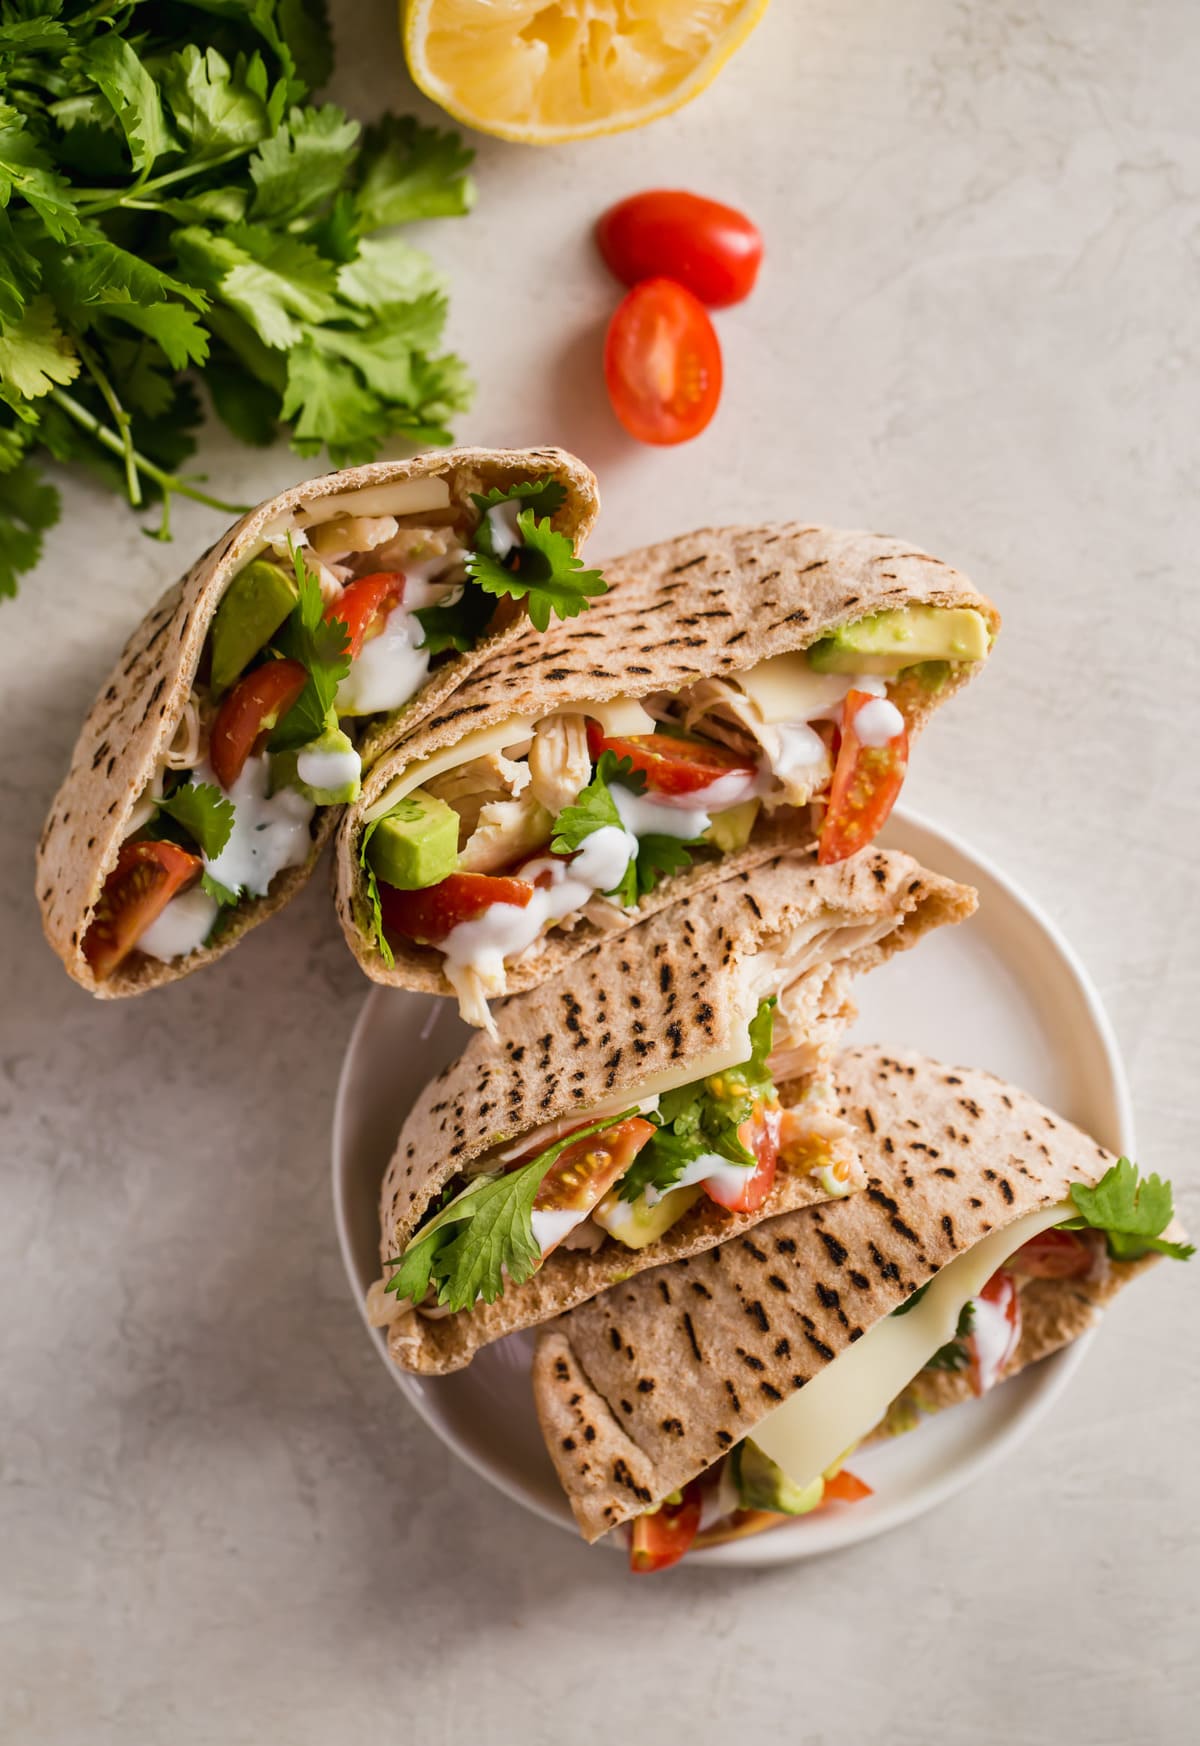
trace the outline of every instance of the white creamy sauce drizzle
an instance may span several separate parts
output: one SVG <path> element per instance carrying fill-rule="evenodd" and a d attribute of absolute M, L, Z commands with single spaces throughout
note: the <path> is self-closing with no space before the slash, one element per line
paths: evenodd
<path fill-rule="evenodd" d="M 886 681 L 878 675 L 831 675 L 812 675 L 823 682 L 819 690 L 809 692 L 806 711 L 802 718 L 784 720 L 771 724 L 778 745 L 770 761 L 775 774 L 784 776 L 803 770 L 819 768 L 828 756 L 824 741 L 811 724 L 821 721 L 840 723 L 845 698 L 851 690 L 859 691 L 879 700 L 899 723 L 880 744 L 900 730 L 904 720 L 897 709 L 886 700 Z M 856 720 L 856 731 L 863 744 L 875 744 L 875 741 L 863 741 L 859 725 L 875 706 L 863 705 Z"/>
<path fill-rule="evenodd" d="M 198 885 L 172 898 L 151 924 L 137 939 L 137 949 L 163 961 L 169 961 L 191 953 L 203 945 L 215 922 L 219 906 L 216 900 Z"/>
<path fill-rule="evenodd" d="M 312 788 L 320 790 L 339 790 L 357 782 L 361 775 L 361 757 L 354 748 L 335 751 L 313 747 L 302 748 L 297 757 L 297 773 L 299 780 Z"/>
<path fill-rule="evenodd" d="M 700 806 L 665 804 L 660 797 L 635 793 L 615 782 L 610 791 L 625 830 L 636 837 L 656 834 L 686 840 L 701 836 L 711 825 L 711 815 Z M 690 802 L 699 797 L 691 795 L 685 798 Z"/>
<path fill-rule="evenodd" d="M 220 855 L 205 862 L 208 871 L 223 887 L 265 897 L 274 876 L 285 868 L 303 864 L 312 846 L 309 826 L 315 806 L 296 790 L 286 787 L 269 796 L 269 756 L 265 753 L 249 757 L 237 781 L 226 792 L 234 804 L 234 820 L 230 837 Z M 206 764 L 194 771 L 193 780 L 199 783 L 216 783 L 215 775 Z"/>
<path fill-rule="evenodd" d="M 428 676 L 430 656 L 420 647 L 424 634 L 423 628 L 406 603 L 400 603 L 388 615 L 380 634 L 366 642 L 339 686 L 335 698 L 335 706 L 339 715 L 366 715 L 398 708 L 411 698 Z"/>
<path fill-rule="evenodd" d="M 900 711 L 886 698 L 876 697 L 870 702 L 860 707 L 853 719 L 854 733 L 862 746 L 872 749 L 882 748 L 903 731 L 905 721 Z"/>
<path fill-rule="evenodd" d="M 985 1392 L 998 1380 L 1012 1341 L 1012 1328 L 1002 1306 L 982 1297 L 969 1300 L 974 1310 L 970 1333 L 973 1338 L 981 1388 Z"/>
<path fill-rule="evenodd" d="M 497 559 L 503 561 L 515 547 L 523 543 L 516 518 L 524 506 L 518 500 L 493 505 L 486 513 L 494 552 Z"/>
<path fill-rule="evenodd" d="M 519 876 L 531 882 L 548 873 L 550 884 L 536 887 L 526 906 L 496 902 L 478 918 L 460 923 L 449 932 L 441 945 L 449 971 L 459 967 L 472 967 L 487 985 L 503 982 L 505 958 L 523 951 L 536 941 L 547 924 L 581 906 L 592 896 L 596 887 L 575 875 L 575 868 L 582 855 L 570 863 L 552 857 L 531 862 L 521 869 Z"/>

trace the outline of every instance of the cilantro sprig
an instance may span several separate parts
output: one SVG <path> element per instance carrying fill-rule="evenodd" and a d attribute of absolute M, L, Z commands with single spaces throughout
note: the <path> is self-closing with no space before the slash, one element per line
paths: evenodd
<path fill-rule="evenodd" d="M 643 1147 L 617 1188 L 621 1200 L 634 1201 L 649 1187 L 662 1194 L 674 1186 L 692 1161 L 708 1152 L 749 1170 L 757 1164 L 756 1157 L 741 1141 L 737 1128 L 752 1115 L 755 1103 L 772 1095 L 775 1089 L 767 1064 L 772 1045 L 775 997 L 762 1001 L 749 1028 L 751 1053 L 746 1062 L 722 1073 L 666 1093 L 649 1119 L 657 1130 Z"/>
<path fill-rule="evenodd" d="M 569 1146 L 618 1124 L 635 1112 L 626 1111 L 577 1130 L 551 1144 L 528 1163 L 510 1172 L 480 1175 L 437 1212 L 408 1245 L 386 1290 L 419 1305 L 433 1285 L 439 1304 L 455 1311 L 466 1309 L 479 1298 L 490 1304 L 502 1294 L 507 1279 L 519 1286 L 541 1265 L 541 1250 L 532 1232 L 532 1210 L 539 1188 L 561 1153 Z"/>
<path fill-rule="evenodd" d="M 526 600 L 529 618 L 537 630 L 547 630 L 552 613 L 563 619 L 576 616 L 588 606 L 590 598 L 606 593 L 608 587 L 600 571 L 585 569 L 569 537 L 552 529 L 550 518 L 566 497 L 560 482 L 547 478 L 472 495 L 481 517 L 466 564 L 468 576 L 487 595 Z M 515 516 L 519 540 L 502 559 L 497 554 L 487 511 L 505 502 L 526 504 Z"/>
<path fill-rule="evenodd" d="M 216 859 L 228 842 L 234 824 L 234 804 L 214 783 L 195 784 L 188 781 L 157 802 L 157 812 L 173 820 L 195 842 L 206 859 Z"/>
<path fill-rule="evenodd" d="M 591 782 L 582 790 L 574 803 L 560 811 L 555 821 L 551 847 L 556 854 L 575 853 L 595 830 L 609 826 L 625 828 L 610 788 L 614 781 L 638 794 L 645 790 L 645 775 L 634 769 L 631 757 L 618 758 L 610 749 L 600 754 Z M 619 885 L 606 895 L 617 896 L 624 907 L 634 908 L 640 898 L 655 888 L 660 879 L 690 866 L 690 849 L 703 845 L 704 838 L 683 840 L 657 832 L 639 837 L 636 857 L 631 860 Z"/>
<path fill-rule="evenodd" d="M 323 599 L 317 577 L 306 568 L 300 548 L 291 548 L 298 593 L 297 602 L 273 640 L 273 646 L 282 656 L 301 662 L 309 675 L 304 689 L 273 732 L 268 745 L 273 752 L 302 747 L 322 734 L 340 682 L 349 672 L 351 664 L 349 631 L 345 621 L 336 617 L 325 620 Z"/>
<path fill-rule="evenodd" d="M 368 857 L 368 846 L 380 820 L 376 819 L 367 825 L 362 834 L 359 847 L 359 862 L 363 877 L 370 914 L 370 937 L 388 969 L 394 966 L 394 954 L 387 938 L 384 926 L 378 879 L 374 867 Z"/>
<path fill-rule="evenodd" d="M 46 458 L 89 466 L 137 507 L 161 499 L 165 539 L 171 498 L 179 493 L 230 515 L 239 511 L 183 472 L 204 413 L 194 385 L 203 382 L 216 414 L 241 441 L 265 446 L 285 427 L 298 454 L 314 455 L 326 446 L 337 465 L 370 459 L 387 441 L 448 442 L 447 421 L 468 403 L 469 387 L 461 360 L 440 350 L 446 312 L 445 283 L 430 261 L 391 227 L 468 212 L 473 202 L 469 152 L 456 134 L 390 115 L 364 132 L 337 105 L 312 103 L 309 93 L 329 76 L 332 54 L 324 0 L 193 0 L 190 5 L 74 0 L 6 0 L 0 18 L 0 596 L 13 594 L 59 514 L 58 496 L 41 474 Z"/>
<path fill-rule="evenodd" d="M 1129 1263 L 1153 1251 L 1178 1260 L 1188 1260 L 1195 1252 L 1195 1245 L 1165 1240 L 1161 1235 L 1174 1218 L 1172 1184 L 1154 1174 L 1142 1179 L 1135 1164 L 1124 1155 L 1113 1164 L 1094 1188 L 1082 1183 L 1072 1184 L 1068 1193 L 1079 1214 L 1059 1227 L 1066 1230 L 1093 1229 L 1104 1232 L 1110 1258 Z"/>

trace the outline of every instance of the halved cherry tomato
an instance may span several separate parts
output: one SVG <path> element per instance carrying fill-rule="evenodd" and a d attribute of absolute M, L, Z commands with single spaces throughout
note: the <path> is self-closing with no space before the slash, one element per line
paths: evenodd
<path fill-rule="evenodd" d="M 368 635 L 380 629 L 387 615 L 403 598 L 406 579 L 403 572 L 381 572 L 368 575 L 348 583 L 337 598 L 326 606 L 323 616 L 327 622 L 340 621 L 346 626 L 349 639 L 349 654 L 352 660 L 358 656 Z"/>
<path fill-rule="evenodd" d="M 762 236 L 755 225 L 737 209 L 682 190 L 651 190 L 629 197 L 610 208 L 597 222 L 595 235 L 600 252 L 611 271 L 628 286 L 661 275 L 681 284 L 704 304 L 723 307 L 748 297 L 756 280 L 763 253 Z"/>
<path fill-rule="evenodd" d="M 534 886 L 526 880 L 475 873 L 454 873 L 434 885 L 413 891 L 401 891 L 381 882 L 379 890 L 385 933 L 394 933 L 422 943 L 439 943 L 460 923 L 478 918 L 495 904 L 507 904 L 525 908 L 533 896 Z"/>
<path fill-rule="evenodd" d="M 704 1180 L 705 1191 L 714 1202 L 732 1211 L 741 1212 L 756 1211 L 763 1205 L 773 1186 L 777 1164 L 782 1113 L 778 1107 L 768 1108 L 758 1103 L 752 1117 L 739 1126 L 738 1135 L 743 1144 L 754 1153 L 758 1163 L 754 1168 L 746 1167 L 743 1180 L 734 1182 L 723 1178 Z"/>
<path fill-rule="evenodd" d="M 648 791 L 662 795 L 690 794 L 707 787 L 725 775 L 736 773 L 751 777 L 756 773 L 756 765 L 728 748 L 713 743 L 671 734 L 654 734 L 623 737 L 606 737 L 598 723 L 589 719 L 587 726 L 589 755 L 595 762 L 604 750 L 610 750 L 619 758 L 630 758 L 635 771 L 644 775 Z"/>
<path fill-rule="evenodd" d="M 122 844 L 115 870 L 107 877 L 82 946 L 85 956 L 98 980 L 106 980 L 136 946 L 138 940 L 176 893 L 199 877 L 203 870 L 202 859 L 167 841 L 128 841 Z"/>
<path fill-rule="evenodd" d="M 651 1123 L 639 1117 L 632 1117 L 597 1134 L 590 1135 L 566 1146 L 543 1179 L 533 1203 L 533 1211 L 588 1213 L 624 1174 L 655 1131 Z"/>
<path fill-rule="evenodd" d="M 906 727 L 881 747 L 863 745 L 854 730 L 859 711 L 877 700 L 865 692 L 849 691 L 843 706 L 841 741 L 833 774 L 826 813 L 820 834 L 818 859 L 821 866 L 839 862 L 871 843 L 885 822 L 901 790 L 908 761 L 908 737 Z"/>
<path fill-rule="evenodd" d="M 288 659 L 267 661 L 244 676 L 225 697 L 215 718 L 210 740 L 210 762 L 221 786 L 228 791 L 235 783 L 261 735 L 274 728 L 299 697 L 307 682 L 307 671 L 300 662 Z"/>
<path fill-rule="evenodd" d="M 855 1475 L 843 1468 L 831 1477 L 825 1478 L 822 1502 L 835 1501 L 854 1503 L 874 1494 L 872 1488 Z"/>
<path fill-rule="evenodd" d="M 697 1481 L 692 1481 L 683 1489 L 681 1502 L 664 1504 L 654 1512 L 637 1517 L 632 1524 L 630 1559 L 630 1569 L 636 1573 L 650 1573 L 670 1567 L 680 1560 L 692 1544 L 698 1531 L 702 1508 L 701 1487 Z"/>
<path fill-rule="evenodd" d="M 1089 1243 L 1073 1232 L 1050 1229 L 1032 1238 L 1011 1256 L 1008 1265 L 1013 1271 L 1030 1277 L 1057 1279 L 1079 1277 L 1091 1271 L 1094 1256 Z"/>
<path fill-rule="evenodd" d="M 1019 1296 L 1012 1276 L 1002 1268 L 991 1277 L 975 1300 L 976 1308 L 974 1325 L 967 1339 L 971 1388 L 976 1395 L 982 1395 L 998 1380 L 1017 1347 L 1021 1333 L 1021 1316 Z"/>
<path fill-rule="evenodd" d="M 692 439 L 706 427 L 715 412 L 722 387 L 721 353 L 717 336 L 703 305 L 683 286 L 663 277 L 641 281 L 621 301 L 611 319 L 605 342 L 604 369 L 609 396 L 618 419 L 632 436 L 648 444 L 667 445 Z"/>

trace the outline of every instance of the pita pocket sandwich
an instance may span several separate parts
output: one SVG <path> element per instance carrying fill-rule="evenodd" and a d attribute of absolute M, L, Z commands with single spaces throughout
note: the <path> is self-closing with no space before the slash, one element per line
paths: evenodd
<path fill-rule="evenodd" d="M 38 847 L 37 890 L 46 936 L 73 978 L 94 994 L 110 997 L 142 992 L 207 964 L 290 899 L 309 873 L 343 805 L 355 799 L 372 758 L 444 703 L 471 669 L 557 614 L 578 614 L 605 585 L 576 555 L 598 512 L 595 482 L 587 467 L 563 451 L 461 449 L 350 469 L 299 485 L 249 512 L 170 589 L 135 631 L 84 724 Z"/>
<path fill-rule="evenodd" d="M 927 872 L 905 853 L 874 851 L 824 869 L 802 854 L 768 855 L 602 945 L 538 990 L 502 1004 L 496 1043 L 481 1035 L 421 1094 L 404 1124 L 381 1191 L 381 1278 L 370 1289 L 367 1315 L 387 1330 L 390 1353 L 403 1368 L 433 1374 L 462 1368 L 483 1345 L 560 1313 L 634 1273 L 724 1243 L 773 1215 L 851 1192 L 865 1182 L 853 1134 L 837 1114 L 826 1072 L 832 1044 L 852 1015 L 849 981 L 941 925 L 972 913 L 975 892 Z"/>
<path fill-rule="evenodd" d="M 749 845 L 806 846 L 828 865 L 871 843 L 900 791 L 912 738 L 936 708 L 982 668 L 999 624 L 997 611 L 957 571 L 898 540 L 796 524 L 701 530 L 607 564 L 610 590 L 578 624 L 542 639 L 528 635 L 461 687 L 449 704 L 377 763 L 344 819 L 337 845 L 337 902 L 346 939 L 369 977 L 395 986 L 457 995 L 467 1023 L 487 1026 L 489 999 L 537 987 L 587 950 L 691 890 L 713 864 Z"/>
<path fill-rule="evenodd" d="M 575 1310 L 542 1334 L 532 1370 L 537 1409 L 550 1454 L 586 1540 L 630 1522 L 633 1570 L 664 1569 L 690 1549 L 770 1528 L 820 1507 L 867 1497 L 870 1489 L 843 1466 L 860 1444 L 913 1427 L 923 1414 L 982 1392 L 1079 1336 L 1124 1285 L 1161 1253 L 1184 1259 L 1193 1252 L 1173 1220 L 1170 1185 L 1138 1172 L 1028 1096 L 984 1072 L 943 1066 L 919 1055 L 867 1049 L 846 1052 L 836 1064 L 837 1104 L 869 1176 L 865 1193 L 773 1219 L 721 1246 L 642 1275 Z"/>

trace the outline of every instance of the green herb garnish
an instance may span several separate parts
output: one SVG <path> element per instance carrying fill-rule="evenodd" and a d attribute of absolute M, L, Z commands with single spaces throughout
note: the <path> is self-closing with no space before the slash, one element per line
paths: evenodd
<path fill-rule="evenodd" d="M 1104 1232 L 1110 1257 L 1123 1262 L 1133 1261 L 1152 1251 L 1180 1260 L 1188 1260 L 1195 1252 L 1194 1244 L 1165 1241 L 1161 1236 L 1174 1217 L 1171 1183 L 1153 1174 L 1142 1180 L 1133 1161 L 1123 1156 L 1107 1171 L 1095 1188 L 1081 1183 L 1072 1184 L 1068 1193 L 1079 1214 L 1058 1228 L 1069 1230 L 1092 1228 Z"/>

